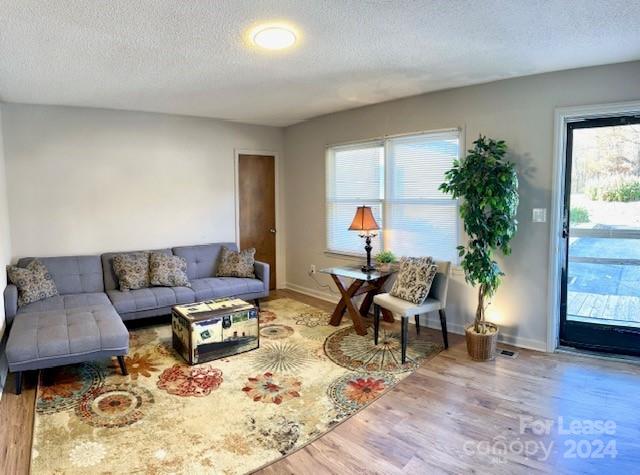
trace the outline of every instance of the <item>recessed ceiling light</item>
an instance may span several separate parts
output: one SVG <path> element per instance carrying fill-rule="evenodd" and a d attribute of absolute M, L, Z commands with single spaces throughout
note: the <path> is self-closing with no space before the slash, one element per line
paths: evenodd
<path fill-rule="evenodd" d="M 253 42 L 258 46 L 265 49 L 274 50 L 281 50 L 293 46 L 296 41 L 296 34 L 290 29 L 284 26 L 272 25 L 267 25 L 256 28 L 253 32 L 252 37 Z"/>

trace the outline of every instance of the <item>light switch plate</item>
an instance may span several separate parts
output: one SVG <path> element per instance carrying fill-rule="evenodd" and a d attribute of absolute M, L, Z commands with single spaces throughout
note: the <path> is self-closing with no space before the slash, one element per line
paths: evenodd
<path fill-rule="evenodd" d="M 532 212 L 532 221 L 535 222 L 542 223 L 546 222 L 546 216 L 547 212 L 546 208 L 534 208 Z"/>

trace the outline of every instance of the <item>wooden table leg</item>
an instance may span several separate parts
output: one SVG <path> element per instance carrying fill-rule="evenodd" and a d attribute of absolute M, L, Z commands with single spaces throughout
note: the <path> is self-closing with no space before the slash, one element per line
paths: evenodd
<path fill-rule="evenodd" d="M 357 334 L 362 336 L 367 334 L 366 326 L 359 311 L 353 304 L 352 297 L 365 281 L 356 280 L 350 285 L 348 290 L 344 288 L 342 282 L 338 276 L 331 274 L 332 277 L 342 295 L 341 303 L 343 302 L 353 322 L 354 328 Z M 339 304 L 334 312 L 334 316 L 338 312 L 338 308 Z"/>
<path fill-rule="evenodd" d="M 360 314 L 365 317 L 368 315 L 371 305 L 373 302 L 373 297 L 378 293 L 377 289 L 367 292 L 361 304 L 360 309 Z"/>
<path fill-rule="evenodd" d="M 382 315 L 385 322 L 393 323 L 395 321 L 394 318 L 393 313 L 387 309 L 381 308 Z"/>
<path fill-rule="evenodd" d="M 362 281 L 357 281 L 352 282 L 348 289 L 345 290 L 344 286 L 339 277 L 332 274 L 331 276 L 341 294 L 341 299 L 336 306 L 332 315 L 329 323 L 334 326 L 339 326 L 347 307 L 346 301 L 349 300 L 362 285 Z M 345 299 L 345 292 L 349 296 Z"/>
<path fill-rule="evenodd" d="M 376 288 L 368 292 L 362 302 L 360 309 L 360 314 L 364 316 L 368 315 L 373 299 L 376 294 L 380 293 L 385 283 L 390 276 L 384 276 L 374 282 Z M 384 321 L 392 323 L 394 320 L 393 313 L 386 309 L 382 308 L 381 309 Z"/>

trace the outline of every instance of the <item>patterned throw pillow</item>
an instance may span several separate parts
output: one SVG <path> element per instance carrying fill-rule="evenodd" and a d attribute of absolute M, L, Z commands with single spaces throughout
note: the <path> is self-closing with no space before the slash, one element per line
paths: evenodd
<path fill-rule="evenodd" d="M 120 254 L 113 256 L 113 268 L 118 280 L 121 291 L 126 291 L 149 287 L 149 253 L 145 252 L 137 252 L 139 253 Z"/>
<path fill-rule="evenodd" d="M 223 247 L 221 252 L 219 266 L 218 264 L 217 275 L 219 277 L 240 277 L 255 278 L 254 269 L 255 257 L 255 248 L 246 249 L 240 252 L 236 252 L 224 247 Z"/>
<path fill-rule="evenodd" d="M 183 257 L 171 255 L 163 253 L 150 253 L 149 262 L 150 283 L 154 286 L 169 286 L 167 287 L 181 286 L 192 287 L 186 274 L 187 266 L 187 261 Z"/>
<path fill-rule="evenodd" d="M 18 289 L 18 306 L 22 306 L 34 302 L 50 297 L 58 295 L 57 288 L 53 279 L 45 265 L 40 261 L 34 258 L 26 267 L 8 266 L 7 270 L 8 278 Z"/>
<path fill-rule="evenodd" d="M 391 295 L 419 305 L 423 303 L 428 294 L 438 269 L 431 257 L 403 257 L 400 261 L 400 271 L 394 284 L 390 292 Z"/>

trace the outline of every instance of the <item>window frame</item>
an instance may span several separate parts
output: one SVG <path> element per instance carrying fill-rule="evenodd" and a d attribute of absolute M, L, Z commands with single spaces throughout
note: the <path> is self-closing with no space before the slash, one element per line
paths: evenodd
<path fill-rule="evenodd" d="M 356 253 L 332 249 L 329 245 L 329 209 L 327 205 L 330 201 L 328 194 L 329 186 L 334 186 L 329 182 L 333 174 L 329 172 L 331 156 L 335 149 L 364 147 L 374 144 L 381 144 L 383 148 L 383 197 L 380 201 L 381 205 L 382 226 L 379 233 L 381 249 L 386 250 L 386 244 L 389 230 L 386 225 L 390 206 L 394 203 L 403 202 L 402 200 L 394 200 L 388 197 L 390 192 L 390 182 L 392 174 L 388 172 L 389 162 L 389 145 L 391 140 L 399 138 L 409 138 L 450 133 L 457 136 L 458 142 L 458 154 L 456 159 L 460 159 L 464 156 L 465 144 L 465 135 L 463 127 L 458 127 L 390 135 L 386 135 L 380 138 L 367 139 L 336 144 L 327 145 L 325 151 L 325 254 L 358 260 L 367 255 L 364 251 Z M 460 199 L 450 199 L 455 206 L 456 219 L 455 246 L 460 245 L 463 233 L 462 222 L 459 213 Z M 403 201 L 409 203 L 426 204 L 435 204 L 444 200 L 430 198 L 413 199 Z M 454 257 L 451 262 L 456 267 L 459 263 L 457 252 L 453 252 Z M 364 200 L 368 203 L 372 200 Z"/>

